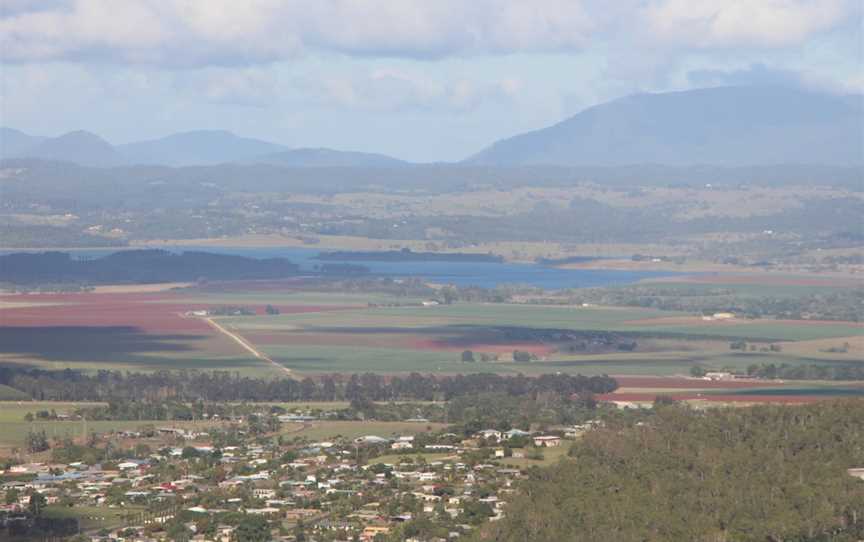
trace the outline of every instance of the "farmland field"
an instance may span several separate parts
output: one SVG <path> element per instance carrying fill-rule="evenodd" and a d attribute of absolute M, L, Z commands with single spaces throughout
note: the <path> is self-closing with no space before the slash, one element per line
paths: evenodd
<path fill-rule="evenodd" d="M 766 320 L 705 321 L 687 313 L 634 308 L 576 307 L 493 304 L 460 304 L 451 306 L 379 308 L 219 319 L 223 324 L 242 335 L 278 362 L 298 372 L 357 371 L 403 372 L 410 371 L 446 373 L 484 371 L 538 373 L 552 370 L 588 374 L 685 374 L 694 362 L 716 364 L 740 369 L 754 363 L 785 363 L 856 362 L 861 344 L 862 325 L 857 323 Z M 531 334 L 509 329 L 548 329 L 617 333 L 633 337 L 641 345 L 632 352 L 573 353 L 560 350 L 554 342 L 531 338 Z M 746 340 L 757 344 L 780 343 L 782 352 L 729 352 L 729 341 Z M 499 362 L 466 364 L 460 360 L 464 349 L 499 356 Z M 539 358 L 531 362 L 514 362 L 510 356 L 515 349 L 530 352 Z M 826 345 L 850 343 L 854 348 L 845 354 L 825 354 Z M 818 341 L 820 348 L 793 347 L 797 342 Z"/>
<path fill-rule="evenodd" d="M 421 307 L 418 299 L 375 293 L 309 292 L 297 287 L 297 281 L 261 281 L 167 290 L 62 294 L 3 295 L 0 316 L 0 363 L 47 368 L 158 370 L 163 369 L 222 369 L 260 376 L 278 376 L 278 370 L 191 312 L 227 305 L 248 307 L 255 316 L 218 316 L 213 319 L 270 359 L 298 374 L 377 371 L 386 373 L 423 372 L 435 373 L 490 372 L 537 374 L 556 371 L 587 374 L 685 375 L 694 364 L 740 369 L 755 363 L 857 363 L 864 359 L 864 328 L 861 323 L 772 319 L 711 321 L 683 312 L 636 308 L 467 303 Z M 547 333 L 565 330 L 590 339 L 602 333 L 636 343 L 632 348 L 570 349 Z M 823 291 L 824 285 L 774 285 L 775 295 L 795 295 L 803 290 Z M 757 295 L 766 285 L 734 284 L 739 295 Z M 497 361 L 466 363 L 460 358 L 466 349 Z M 712 284 L 655 283 L 660 288 L 712 288 Z M 729 342 L 736 340 L 751 341 L 750 351 L 730 351 Z M 513 351 L 532 353 L 533 361 L 513 361 Z M 267 304 L 279 308 L 279 315 L 265 314 Z M 779 344 L 779 351 L 767 352 L 767 344 Z"/>
<path fill-rule="evenodd" d="M 190 299 L 175 292 L 143 293 L 89 293 L 10 295 L 0 296 L 0 300 L 12 303 L 0 312 L 0 362 L 17 365 L 33 365 L 50 369 L 78 368 L 91 370 L 124 368 L 142 370 L 179 369 L 235 370 L 251 374 L 268 374 L 274 372 L 272 368 L 215 330 L 202 319 L 188 316 L 187 312 L 205 309 L 228 302 L 218 298 L 208 301 Z M 297 303 L 279 307 L 285 312 L 326 310 L 330 308 Z M 244 303 L 263 313 L 265 305 L 253 299 Z"/>

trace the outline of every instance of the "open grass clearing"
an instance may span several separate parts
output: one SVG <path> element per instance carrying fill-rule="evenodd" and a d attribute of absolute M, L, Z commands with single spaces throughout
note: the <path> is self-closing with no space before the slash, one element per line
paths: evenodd
<path fill-rule="evenodd" d="M 23 448 L 28 433 L 32 431 L 45 431 L 48 440 L 70 438 L 83 441 L 90 433 L 102 434 L 116 431 L 137 430 L 147 426 L 164 426 L 190 428 L 194 427 L 203 428 L 213 426 L 213 422 L 186 422 L 155 420 L 121 421 L 91 421 L 76 420 L 68 421 L 0 422 L 0 456 L 10 452 L 12 448 Z"/>
<path fill-rule="evenodd" d="M 4 401 L 0 403 L 0 423 L 19 422 L 24 422 L 26 414 L 30 413 L 34 414 L 38 411 L 55 411 L 59 414 L 70 414 L 80 408 L 99 406 L 105 406 L 107 403 L 87 402 L 66 402 L 44 401 L 34 401 L 16 402 Z"/>
<path fill-rule="evenodd" d="M 548 466 L 556 463 L 567 456 L 572 443 L 566 441 L 562 441 L 561 445 L 556 447 L 545 447 L 540 449 L 543 455 L 543 459 L 516 458 L 510 457 L 497 460 L 502 464 L 510 467 L 524 469 L 533 466 Z"/>
<path fill-rule="evenodd" d="M 77 506 L 71 507 L 52 505 L 45 508 L 43 512 L 43 517 L 54 518 L 78 518 L 81 530 L 86 531 L 117 528 L 127 523 L 125 518 L 132 516 L 145 511 L 145 507 L 127 506 L 118 507 L 86 506 Z"/>
<path fill-rule="evenodd" d="M 398 465 L 404 463 L 429 463 L 437 461 L 458 461 L 459 456 L 453 453 L 403 453 L 399 454 L 389 454 L 380 456 L 373 459 L 369 460 L 370 465 L 379 463 L 390 465 Z"/>
<path fill-rule="evenodd" d="M 289 437 L 303 437 L 313 441 L 318 441 L 342 438 L 352 439 L 362 436 L 373 435 L 385 438 L 389 438 L 401 435 L 411 435 L 431 431 L 437 431 L 445 428 L 446 424 L 426 422 L 397 422 L 375 421 L 318 421 L 307 424 L 283 424 L 282 433 Z"/>

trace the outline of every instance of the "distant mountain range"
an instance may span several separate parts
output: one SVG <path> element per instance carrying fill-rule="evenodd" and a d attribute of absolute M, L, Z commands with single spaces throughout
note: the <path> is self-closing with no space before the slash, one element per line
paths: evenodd
<path fill-rule="evenodd" d="M 261 140 L 241 137 L 227 131 L 217 130 L 200 130 L 174 134 L 163 138 L 126 144 L 117 147 L 129 164 L 156 164 L 173 166 L 204 165 L 250 160 L 256 157 L 287 150 L 285 146 Z"/>
<path fill-rule="evenodd" d="M 395 167 L 409 165 L 409 163 L 383 154 L 343 151 L 338 151 L 325 148 L 302 148 L 282 151 L 254 158 L 248 161 L 259 163 L 297 167 Z"/>
<path fill-rule="evenodd" d="M 622 166 L 652 164 L 679 166 L 706 165 L 736 167 L 760 165 L 814 164 L 847 166 L 864 164 L 864 96 L 841 96 L 781 87 L 722 87 L 656 94 L 637 94 L 591 107 L 553 126 L 503 139 L 460 163 L 472 166 Z M 11 128 L 0 128 L 0 158 L 34 158 L 100 167 L 134 165 L 200 166 L 230 163 L 261 164 L 291 167 L 340 167 L 391 168 L 412 165 L 387 155 L 318 148 L 292 148 L 261 140 L 241 137 L 226 131 L 189 131 L 162 138 L 114 146 L 91 132 L 75 131 L 56 137 L 33 136 Z"/>
<path fill-rule="evenodd" d="M 645 164 L 746 166 L 760 164 L 805 164 L 848 165 L 864 163 L 864 110 L 861 96 L 839 96 L 778 87 L 723 87 L 657 94 L 637 94 L 589 108 L 555 125 L 501 140 L 465 161 L 475 165 L 560 165 L 564 166 Z"/>
<path fill-rule="evenodd" d="M 33 158 L 51 161 L 68 162 L 91 167 L 107 167 L 137 165 L 198 166 L 233 163 L 282 165 L 293 167 L 389 167 L 407 165 L 402 161 L 385 155 L 327 149 L 292 149 L 285 146 L 261 140 L 241 137 L 227 131 L 206 130 L 178 133 L 162 138 L 113 146 L 96 134 L 84 131 L 73 131 L 54 138 L 33 136 L 11 128 L 0 128 L 0 159 Z"/>
<path fill-rule="evenodd" d="M 35 148 L 47 138 L 29 135 L 16 129 L 5 127 L 0 127 L 0 158 L 7 158 L 25 155 L 29 149 Z"/>

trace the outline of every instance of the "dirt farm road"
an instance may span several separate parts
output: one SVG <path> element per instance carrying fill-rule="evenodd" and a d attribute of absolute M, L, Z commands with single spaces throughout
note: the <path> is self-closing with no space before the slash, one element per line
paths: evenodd
<path fill-rule="evenodd" d="M 249 352 L 254 356 L 259 359 L 266 361 L 271 364 L 276 368 L 293 378 L 293 375 L 291 370 L 273 360 L 268 356 L 261 352 L 239 335 L 229 330 L 210 317 L 202 318 L 214 329 L 226 336 Z"/>

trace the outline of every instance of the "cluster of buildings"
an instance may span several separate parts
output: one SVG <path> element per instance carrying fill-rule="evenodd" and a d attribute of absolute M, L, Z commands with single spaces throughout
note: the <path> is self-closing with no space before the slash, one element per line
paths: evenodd
<path fill-rule="evenodd" d="M 554 434 L 534 434 L 516 429 L 508 431 L 487 429 L 465 438 L 452 433 L 384 438 L 373 435 L 313 443 L 298 441 L 281 445 L 273 441 L 254 441 L 216 448 L 207 439 L 161 448 L 152 453 L 115 457 L 97 464 L 74 462 L 62 464 L 27 463 L 10 466 L 0 479 L 0 517 L 10 518 L 31 509 L 33 495 L 39 493 L 48 507 L 88 510 L 99 509 L 115 521 L 100 521 L 98 529 L 88 531 L 83 520 L 83 539 L 94 542 L 151 542 L 173 539 L 178 529 L 195 542 L 232 542 L 243 539 L 237 531 L 247 517 L 266 520 L 273 540 L 359 541 L 370 542 L 395 538 L 422 541 L 458 539 L 485 521 L 496 521 L 506 514 L 506 501 L 524 472 L 506 460 L 525 457 L 525 449 L 552 448 L 594 426 L 592 422 Z M 413 520 L 421 520 L 427 531 L 399 538 Z"/>

